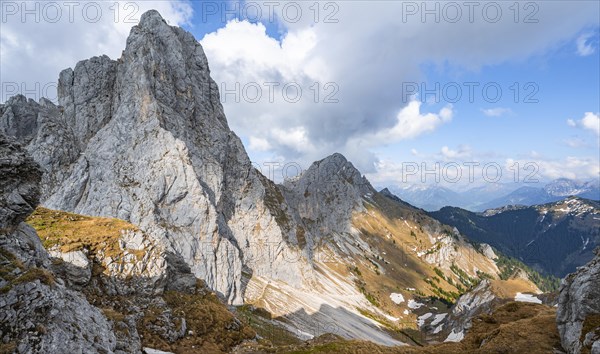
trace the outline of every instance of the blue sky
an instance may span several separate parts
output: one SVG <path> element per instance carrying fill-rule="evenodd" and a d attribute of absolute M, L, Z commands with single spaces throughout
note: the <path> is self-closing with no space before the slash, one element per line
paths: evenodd
<path fill-rule="evenodd" d="M 541 181 L 561 177 L 586 179 L 599 178 L 600 90 L 599 3 L 595 1 L 521 2 L 515 23 L 513 2 L 478 2 L 472 21 L 463 14 L 459 21 L 451 22 L 441 11 L 440 22 L 430 15 L 422 16 L 421 2 L 381 1 L 299 2 L 285 0 L 272 2 L 252 1 L 161 1 L 119 2 L 120 16 L 115 17 L 113 3 L 102 3 L 104 16 L 94 23 L 75 17 L 75 21 L 42 22 L 21 21 L 19 14 L 3 17 L 0 29 L 1 48 L 2 101 L 9 95 L 5 83 L 16 83 L 29 88 L 38 83 L 51 89 L 24 93 L 35 99 L 50 95 L 59 71 L 91 56 L 105 54 L 114 59 L 119 57 L 129 30 L 142 13 L 151 8 L 157 9 L 170 24 L 179 25 L 193 33 L 203 46 L 209 61 L 213 78 L 221 88 L 256 86 L 263 90 L 260 101 L 252 102 L 243 95 L 239 101 L 222 93 L 224 107 L 231 127 L 242 138 L 251 158 L 259 166 L 268 162 L 297 163 L 303 167 L 334 152 L 341 152 L 377 185 L 398 184 L 404 175 L 402 164 L 411 161 L 433 167 L 435 163 L 494 162 L 504 169 L 515 162 L 537 164 Z M 410 102 L 402 90 L 412 82 L 430 88 L 455 83 L 462 88 L 462 98 L 448 103 L 442 95 L 436 103 L 421 93 Z M 485 102 L 481 89 L 486 83 L 497 83 L 503 92 L 499 102 Z M 296 102 L 290 102 L 281 89 L 292 83 L 297 84 L 304 95 Z M 496 22 L 487 20 L 482 9 L 501 7 L 502 14 Z M 478 82 L 473 103 L 468 100 L 467 82 Z M 276 84 L 273 103 L 267 99 L 267 82 Z M 283 8 L 302 11 L 302 15 L 294 18 L 284 15 Z M 525 103 L 525 96 L 535 88 L 537 103 Z M 436 6 L 445 11 L 448 2 L 428 2 L 426 6 Z M 520 96 L 517 103 L 513 98 L 515 81 L 519 85 Z M 274 21 L 269 20 L 267 6 L 273 6 Z M 534 23 L 525 20 L 528 14 L 533 14 Z M 335 102 L 324 101 L 332 92 Z M 313 87 L 320 94 L 315 102 Z"/>
<path fill-rule="evenodd" d="M 440 149 L 440 142 L 452 148 L 465 144 L 480 152 L 511 154 L 528 154 L 533 151 L 555 158 L 576 155 L 582 153 L 598 156 L 597 136 L 587 131 L 567 126 L 567 119 L 580 119 L 586 111 L 598 112 L 600 92 L 600 59 L 598 51 L 591 55 L 583 57 L 578 54 L 574 43 L 566 42 L 549 52 L 524 60 L 483 67 L 475 72 L 462 72 L 446 67 L 441 69 L 425 64 L 426 88 L 433 89 L 437 81 L 442 86 L 451 83 L 461 84 L 463 97 L 468 95 L 465 82 L 482 83 L 475 91 L 473 104 L 464 98 L 453 104 L 456 111 L 456 117 L 451 124 L 445 125 L 430 134 L 403 142 L 382 150 L 385 154 L 395 155 L 401 150 L 415 150 L 432 153 Z M 481 87 L 487 83 L 498 83 L 504 93 L 496 104 L 484 98 Z M 482 110 L 503 108 L 501 116 L 486 116 Z M 441 103 L 428 105 L 425 109 L 436 111 L 445 103 L 444 94 L 440 94 Z M 568 146 L 566 140 L 580 140 L 586 146 L 576 147 Z M 516 86 L 520 97 L 515 101 Z M 454 94 L 450 91 L 447 98 L 453 99 Z M 492 88 L 489 95 L 495 95 Z"/>
<path fill-rule="evenodd" d="M 598 48 L 598 17 L 593 21 L 581 21 L 580 26 L 573 26 L 570 34 L 549 42 L 546 46 L 531 52 L 517 52 L 503 60 L 480 61 L 474 65 L 435 55 L 429 61 L 426 55 L 418 65 L 420 79 L 413 81 L 423 88 L 434 89 L 437 85 L 457 85 L 461 87 L 462 98 L 452 103 L 453 120 L 425 133 L 404 139 L 382 141 L 369 149 L 377 160 L 400 163 L 406 161 L 426 162 L 431 165 L 436 161 L 496 161 L 502 165 L 509 159 L 526 162 L 549 161 L 546 167 L 540 167 L 540 181 L 561 177 L 574 177 L 586 179 L 597 177 L 598 145 L 598 135 L 593 130 L 569 126 L 567 120 L 581 121 L 587 111 L 597 115 L 600 110 L 600 58 Z M 423 102 L 421 113 L 435 113 L 450 103 L 440 90 L 435 94 L 424 95 L 422 91 L 417 99 Z M 279 158 L 277 149 L 264 151 L 253 150 L 248 136 L 241 133 L 254 161 Z M 193 19 L 191 29 L 199 39 L 223 23 L 218 16 L 213 16 L 213 22 L 199 26 Z M 287 35 L 285 24 L 265 22 L 266 35 L 279 41 Z M 482 87 L 487 83 L 496 85 L 503 90 L 498 102 L 492 102 L 483 95 Z M 592 165 L 584 169 L 566 167 L 565 160 L 582 158 Z M 468 81 L 480 84 L 475 89 L 472 103 L 468 98 Z M 395 37 L 394 33 L 378 32 L 383 43 Z M 470 51 L 468 31 L 464 39 L 465 51 Z M 415 41 L 428 41 L 426 32 L 422 37 L 414 36 Z M 544 22 L 544 9 L 537 16 L 540 22 Z M 535 39 L 524 37 L 509 40 L 531 41 Z M 377 171 L 369 171 L 372 178 L 378 180 Z M 577 43 L 582 37 L 585 48 L 579 48 Z M 377 182 L 386 183 L 386 177 Z M 424 22 L 423 27 L 432 25 Z M 367 158 L 366 164 L 373 162 Z M 400 106 L 406 103 L 401 99 Z M 210 59 L 211 50 L 207 50 Z"/>

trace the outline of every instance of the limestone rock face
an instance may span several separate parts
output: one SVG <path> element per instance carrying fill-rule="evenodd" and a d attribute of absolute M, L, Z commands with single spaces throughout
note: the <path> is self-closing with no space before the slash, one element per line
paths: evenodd
<path fill-rule="evenodd" d="M 564 279 L 561 285 L 557 311 L 557 323 L 563 348 L 570 353 L 592 352 L 593 353 L 600 352 L 600 249 L 596 249 L 596 257 L 585 266 L 579 268 L 576 272 L 569 275 Z"/>
<path fill-rule="evenodd" d="M 0 108 L 0 131 L 20 142 L 28 151 L 33 158 L 40 166 L 43 172 L 42 181 L 42 199 L 47 195 L 51 194 L 58 184 L 62 182 L 68 173 L 69 165 L 76 160 L 80 153 L 79 145 L 73 135 L 72 131 L 61 118 L 61 110 L 49 100 L 42 98 L 39 103 L 20 95 L 9 99 L 4 106 Z"/>
<path fill-rule="evenodd" d="M 38 166 L 18 143 L 0 133 L 0 171 L 2 175 L 0 194 L 2 208 L 0 236 L 0 337 L 2 352 L 33 353 L 105 353 L 109 354 L 142 353 L 142 341 L 154 336 L 170 343 L 179 342 L 189 334 L 187 327 L 202 335 L 199 328 L 213 333 L 206 335 L 212 339 L 211 346 L 220 345 L 223 340 L 214 336 L 227 334 L 229 342 L 222 344 L 224 351 L 252 335 L 228 311 L 191 272 L 190 268 L 179 255 L 168 252 L 145 233 L 132 226 L 116 231 L 107 226 L 112 220 L 96 218 L 94 226 L 90 223 L 92 218 L 63 212 L 39 210 L 27 221 L 37 226 L 53 225 L 44 240 L 53 235 L 49 255 L 35 230 L 23 221 L 38 204 L 41 172 Z M 61 250 L 61 240 L 68 240 L 73 231 L 66 226 L 76 224 L 79 219 L 89 223 L 78 225 L 80 234 L 74 242 L 79 246 Z M 205 316 L 199 325 L 196 317 L 186 318 L 197 322 L 186 324 L 185 312 L 175 306 L 198 312 Z M 82 234 L 92 232 L 94 227 L 102 229 L 84 240 Z M 154 321 L 155 314 L 161 315 Z M 173 297 L 180 300 L 173 303 Z"/>
<path fill-rule="evenodd" d="M 484 280 L 477 286 L 474 289 L 460 297 L 452 309 L 449 319 L 450 327 L 454 329 L 456 333 L 470 328 L 472 318 L 478 315 L 492 310 L 492 302 L 497 299 L 490 287 L 489 281 Z"/>
<path fill-rule="evenodd" d="M 39 184 L 41 177 L 41 172 L 38 166 L 28 154 L 21 147 L 17 142 L 12 139 L 0 134 L 0 155 L 2 159 L 0 162 L 0 191 L 0 233 L 10 233 L 32 212 L 39 201 Z"/>
<path fill-rule="evenodd" d="M 242 273 L 286 280 L 290 284 L 300 285 L 303 262 L 288 264 L 287 259 L 296 259 L 301 250 L 297 246 L 296 233 L 278 187 L 258 173 L 252 166 L 240 140 L 229 128 L 221 105 L 217 86 L 211 78 L 206 57 L 200 45 L 191 34 L 179 28 L 169 26 L 155 10 L 142 15 L 139 25 L 132 28 L 123 56 L 117 62 L 104 56 L 83 61 L 60 73 L 58 89 L 60 108 L 45 101 L 39 104 L 18 98 L 8 102 L 3 109 L 3 130 L 18 136 L 46 172 L 43 184 L 42 203 L 47 207 L 81 214 L 121 218 L 137 225 L 163 246 L 182 256 L 194 273 L 233 304 L 241 304 L 243 300 Z M 269 257 L 262 257 L 263 248 L 256 245 L 267 245 Z"/>
<path fill-rule="evenodd" d="M 10 98 L 4 105 L 0 105 L 0 128 L 8 135 L 13 137 L 26 144 L 30 142 L 34 138 L 38 128 L 38 114 L 40 110 L 40 105 L 32 99 L 28 99 L 24 96 L 18 95 Z"/>
<path fill-rule="evenodd" d="M 352 236 L 351 220 L 353 213 L 364 210 L 363 199 L 368 198 L 376 192 L 365 177 L 341 154 L 337 153 L 312 164 L 304 173 L 296 178 L 285 181 L 283 185 L 286 200 L 295 212 L 296 218 L 307 230 L 306 242 L 312 250 L 322 239 L 340 242 L 333 242 L 341 246 L 348 242 L 358 242 L 363 244 L 363 240 L 357 239 L 349 240 Z"/>
<path fill-rule="evenodd" d="M 2 225 L 0 229 L 0 264 L 2 268 L 0 279 L 0 321 L 3 347 L 21 353 L 43 353 L 66 352 L 72 353 L 93 352 L 113 353 L 116 342 L 115 337 L 108 322 L 100 310 L 90 305 L 82 295 L 65 287 L 64 282 L 49 271 L 50 259 L 34 230 L 23 222 L 38 204 L 39 192 L 38 186 L 41 176 L 40 169 L 20 146 L 0 133 L 0 173 L 2 177 L 0 188 L 1 213 L 0 218 Z"/>

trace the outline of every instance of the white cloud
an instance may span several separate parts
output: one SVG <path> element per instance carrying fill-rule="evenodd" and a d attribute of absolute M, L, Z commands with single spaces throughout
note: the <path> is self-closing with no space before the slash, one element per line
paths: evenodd
<path fill-rule="evenodd" d="M 586 112 L 583 119 L 579 122 L 585 130 L 586 129 L 590 130 L 595 133 L 595 134 L 600 136 L 600 116 L 591 112 Z"/>
<path fill-rule="evenodd" d="M 311 56 L 316 43 L 316 34 L 311 28 L 303 29 L 286 35 L 281 42 L 267 35 L 265 26 L 261 23 L 252 24 L 246 21 L 231 20 L 222 28 L 201 38 L 202 45 L 210 59 L 211 66 L 230 70 L 237 73 L 249 70 L 242 79 L 246 79 L 248 75 L 254 74 L 254 80 L 274 79 L 271 77 L 265 77 L 266 72 L 273 71 L 284 80 L 295 80 L 304 75 L 313 78 L 326 79 L 326 71 L 322 64 Z M 217 77 L 223 76 L 215 72 Z"/>
<path fill-rule="evenodd" d="M 487 116 L 492 117 L 499 117 L 507 114 L 511 114 L 513 113 L 511 109 L 510 108 L 496 107 L 497 108 L 484 109 L 480 110 Z"/>
<path fill-rule="evenodd" d="M 447 159 L 452 159 L 463 158 L 471 156 L 471 149 L 469 146 L 461 145 L 455 150 L 453 150 L 446 146 L 442 147 L 441 152 L 442 156 Z"/>
<path fill-rule="evenodd" d="M 400 110 L 396 117 L 396 124 L 390 128 L 381 131 L 364 139 L 369 140 L 371 145 L 388 144 L 415 137 L 433 131 L 443 124 L 451 121 L 453 116 L 452 104 L 443 108 L 437 113 L 421 113 L 422 102 L 414 100 Z"/>
<path fill-rule="evenodd" d="M 498 156 L 491 158 L 483 154 L 477 153 L 464 147 L 453 150 L 446 147 L 442 149 L 448 155 L 453 156 L 453 159 L 441 159 L 435 154 L 428 156 L 422 155 L 417 159 L 406 159 L 400 162 L 392 158 L 386 158 L 379 161 L 376 165 L 376 170 L 366 175 L 374 185 L 389 186 L 405 184 L 431 184 L 438 180 L 440 185 L 445 186 L 453 190 L 463 190 L 484 185 L 495 182 L 504 183 L 524 182 L 531 183 L 538 181 L 547 181 L 559 178 L 582 179 L 598 178 L 600 174 L 600 162 L 597 156 L 554 158 L 535 154 L 531 156 L 515 158 Z M 461 149 L 465 151 L 461 157 Z"/>
<path fill-rule="evenodd" d="M 527 175 L 534 173 L 530 176 L 540 180 L 551 180 L 559 178 L 580 179 L 584 179 L 597 178 L 600 173 L 600 163 L 597 157 L 579 157 L 569 156 L 562 159 L 550 158 L 538 158 L 534 160 L 516 159 L 507 159 L 505 168 L 509 168 L 518 162 L 521 169 L 520 179 L 522 180 Z M 532 167 L 525 171 L 522 168 L 528 163 L 535 167 L 535 172 Z"/>
<path fill-rule="evenodd" d="M 188 22 L 192 14 L 192 8 L 187 1 L 145 1 L 133 2 L 129 1 L 61 2 L 2 2 L 2 19 L 0 35 L 0 50 L 2 57 L 0 64 L 2 83 L 0 90 L 0 101 L 3 102 L 17 91 L 37 100 L 43 96 L 52 99 L 56 99 L 56 83 L 60 71 L 69 67 L 74 67 L 77 62 L 84 59 L 105 54 L 114 59 L 118 58 L 124 48 L 131 27 L 137 24 L 142 14 L 149 9 L 157 9 L 170 24 L 181 25 Z M 34 10 L 29 15 L 25 10 Z"/>
<path fill-rule="evenodd" d="M 271 149 L 271 145 L 269 143 L 266 139 L 259 138 L 252 136 L 250 136 L 249 143 L 249 149 L 256 151 L 267 151 Z"/>
<path fill-rule="evenodd" d="M 577 38 L 576 42 L 578 55 L 583 56 L 588 56 L 594 53 L 595 49 L 592 43 L 588 43 L 589 39 L 595 35 L 592 33 L 584 33 Z"/>
<path fill-rule="evenodd" d="M 572 127 L 579 127 L 591 131 L 598 136 L 600 136 L 600 118 L 599 114 L 596 114 L 592 112 L 586 112 L 583 118 L 577 121 L 570 119 L 567 120 L 567 124 Z"/>
<path fill-rule="evenodd" d="M 445 64 L 462 69 L 476 70 L 484 66 L 524 59 L 554 49 L 557 45 L 572 40 L 587 24 L 595 24 L 598 5 L 586 1 L 567 7 L 555 2 L 539 3 L 539 24 L 514 23 L 512 16 L 504 16 L 499 23 L 487 23 L 478 12 L 476 21 L 470 22 L 465 18 L 457 23 L 428 21 L 423 23 L 419 15 L 402 22 L 404 2 L 357 2 L 335 2 L 337 23 L 325 23 L 323 15 L 315 24 L 313 2 L 292 2 L 302 7 L 303 17 L 293 24 L 279 16 L 281 35 L 277 40 L 268 36 L 265 26 L 244 21 L 228 22 L 225 27 L 205 36 L 202 40 L 215 80 L 230 89 L 238 82 L 242 88 L 248 83 L 278 82 L 282 85 L 274 91 L 275 100 L 255 102 L 225 100 L 224 105 L 231 126 L 238 134 L 268 140 L 274 154 L 295 160 L 313 161 L 335 151 L 346 152 L 351 160 L 368 161 L 368 155 L 374 159 L 366 164 L 372 166 L 377 159 L 367 150 L 431 132 L 450 120 L 453 109 L 449 108 L 436 114 L 418 112 L 420 106 L 403 97 L 403 83 L 424 81 L 421 70 L 423 63 Z M 291 81 L 299 83 L 303 89 L 303 99 L 295 104 L 281 99 L 281 86 Z M 304 128 L 302 146 L 287 144 L 274 136 L 276 131 L 293 129 Z M 323 98 L 332 91 L 338 103 L 323 103 Z M 321 83 L 317 104 L 311 87 L 316 82 Z M 511 113 L 505 109 L 491 109 L 488 113 L 496 116 Z M 509 3 L 503 4 L 503 13 L 510 14 Z M 322 86 L 329 82 L 336 84 L 326 91 Z M 288 2 L 278 2 L 279 10 Z"/>

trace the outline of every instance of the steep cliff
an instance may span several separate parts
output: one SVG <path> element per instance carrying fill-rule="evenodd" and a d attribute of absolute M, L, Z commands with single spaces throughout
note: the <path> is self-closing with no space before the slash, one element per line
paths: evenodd
<path fill-rule="evenodd" d="M 570 353 L 600 353 L 600 247 L 596 252 L 596 257 L 590 262 L 565 278 L 561 285 L 557 313 L 557 323 L 563 347 Z"/>
<path fill-rule="evenodd" d="M 2 336 L 0 345 L 3 352 L 35 353 L 64 351 L 69 352 L 99 352 L 112 353 L 116 345 L 116 340 L 109 323 L 100 310 L 90 305 L 83 295 L 66 287 L 64 282 L 50 271 L 51 263 L 49 258 L 34 230 L 23 222 L 38 204 L 39 194 L 40 169 L 19 144 L 0 133 L 0 209 L 1 213 L 0 246 L 0 330 Z"/>
<path fill-rule="evenodd" d="M 42 201 L 46 207 L 83 214 L 121 218 L 138 225 L 155 240 L 183 257 L 195 273 L 232 303 L 241 304 L 243 300 L 242 272 L 250 273 L 299 285 L 301 272 L 309 273 L 304 263 L 286 264 L 285 258 L 299 258 L 295 228 L 285 222 L 289 219 L 285 204 L 277 203 L 281 196 L 278 188 L 253 168 L 239 139 L 228 127 L 219 98 L 217 86 L 211 78 L 206 58 L 200 45 L 191 34 L 179 28 L 169 26 L 155 10 L 143 14 L 139 24 L 132 29 L 122 56 L 116 62 L 105 56 L 92 58 L 60 73 L 58 92 L 59 107 L 44 99 L 38 104 L 20 97 L 9 100 L 3 109 L 2 119 L 4 130 L 20 139 L 45 170 Z M 273 254 L 268 260 L 256 254 L 260 242 L 271 246 Z"/>
<path fill-rule="evenodd" d="M 72 289 L 82 290 L 93 304 L 118 314 L 110 322 L 134 334 L 127 336 L 116 330 L 116 348 L 139 348 L 135 335 L 153 338 L 159 347 L 180 349 L 178 342 L 185 339 L 181 315 L 175 315 L 168 279 L 177 282 L 176 291 L 204 296 L 210 292 L 194 282 L 196 276 L 232 306 L 246 304 L 266 311 L 282 326 L 304 340 L 327 332 L 389 345 L 427 341 L 418 335 L 423 328 L 437 329 L 454 301 L 485 279 L 498 279 L 500 271 L 492 253 L 471 243 L 455 230 L 436 221 L 423 212 L 384 193 L 378 193 L 345 156 L 334 154 L 318 161 L 296 178 L 277 186 L 253 168 L 239 138 L 229 128 L 202 48 L 190 33 L 167 24 L 156 11 L 148 11 L 132 29 L 121 57 L 117 61 L 104 56 L 87 59 L 60 73 L 58 84 L 58 106 L 45 99 L 35 102 L 18 95 L 0 107 L 0 130 L 20 140 L 45 172 L 41 184 L 43 206 L 28 220 L 37 227 L 51 255 L 60 260 L 54 268 Z M 101 237 L 79 232 L 93 224 L 122 225 L 115 218 L 126 222 L 119 233 Z M 155 334 L 142 334 L 138 325 L 147 319 Z M 238 325 L 226 347 L 245 337 Z M 170 310 L 169 316 L 151 316 L 155 308 Z M 448 325 L 435 334 L 447 336 L 451 329 Z M 158 304 L 148 300 L 148 295 L 159 296 Z M 46 223 L 63 227 L 56 230 L 46 228 Z M 230 318 L 218 324 L 230 325 Z"/>

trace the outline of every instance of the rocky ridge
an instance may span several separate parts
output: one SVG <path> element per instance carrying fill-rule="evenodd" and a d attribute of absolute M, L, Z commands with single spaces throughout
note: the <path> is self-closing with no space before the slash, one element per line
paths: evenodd
<path fill-rule="evenodd" d="M 102 352 L 111 353 L 115 350 L 116 339 L 107 320 L 99 310 L 91 305 L 81 294 L 66 287 L 64 281 L 55 277 L 50 270 L 51 264 L 50 259 L 33 229 L 23 222 L 37 205 L 39 197 L 39 182 L 42 174 L 38 166 L 16 142 L 0 133 L 0 207 L 2 211 L 2 228 L 0 232 L 0 260 L 2 267 L 0 278 L 0 319 L 2 336 L 0 345 L 4 352 L 32 353 L 65 351 L 72 352 Z"/>
<path fill-rule="evenodd" d="M 143 14 L 139 25 L 132 28 L 122 58 L 94 57 L 60 73 L 58 88 L 59 106 L 45 99 L 38 103 L 18 95 L 0 107 L 0 130 L 19 139 L 43 169 L 41 201 L 44 207 L 72 213 L 124 220 L 138 229 L 117 235 L 112 244 L 117 255 L 104 252 L 83 235 L 77 246 L 60 235 L 41 235 L 45 241 L 54 240 L 48 250 L 59 262 L 54 269 L 72 289 L 82 289 L 93 304 L 109 310 L 115 324 L 133 335 L 122 337 L 117 333 L 115 348 L 125 351 L 139 349 L 139 322 L 156 329 L 151 342 L 164 349 L 185 338 L 182 316 L 176 314 L 176 300 L 191 294 L 210 296 L 209 291 L 193 281 L 197 276 L 220 297 L 232 305 L 249 304 L 265 310 L 300 338 L 312 338 L 329 331 L 346 338 L 360 338 L 391 346 L 420 341 L 404 330 L 417 331 L 445 313 L 439 302 L 451 302 L 486 278 L 498 279 L 500 270 L 489 253 L 473 245 L 456 230 L 433 220 L 422 211 L 375 190 L 356 168 L 339 153 L 315 163 L 297 178 L 277 186 L 253 168 L 239 138 L 229 129 L 203 50 L 190 33 L 168 25 L 155 10 Z M 87 222 L 86 216 L 42 210 L 31 218 L 74 218 L 73 222 Z M 239 326 L 233 325 L 236 336 L 227 345 L 244 337 Z M 134 316 L 138 300 L 143 314 L 150 314 L 150 318 Z M 169 315 L 159 316 L 149 309 L 170 309 Z M 160 295 L 156 303 L 144 301 L 148 294 Z M 448 325 L 437 335 L 446 337 L 451 329 Z M 124 298 L 132 298 L 124 308 L 118 305 Z M 440 299 L 423 305 L 426 298 Z M 164 281 L 175 280 L 176 286 Z"/>
<path fill-rule="evenodd" d="M 600 353 L 600 248 L 598 248 L 594 259 L 584 266 L 579 268 L 576 272 L 567 276 L 562 282 L 558 301 L 557 318 L 557 323 L 563 347 L 570 353 Z"/>
<path fill-rule="evenodd" d="M 0 348 L 2 352 L 31 353 L 142 353 L 144 345 L 165 350 L 188 351 L 193 348 L 206 352 L 227 352 L 242 341 L 255 338 L 254 332 L 236 318 L 205 285 L 192 274 L 190 269 L 180 256 L 168 252 L 135 226 L 120 220 L 103 218 L 96 218 L 40 208 L 30 215 L 38 203 L 41 172 L 38 166 L 18 143 L 0 133 L 0 207 L 5 211 L 0 238 Z"/>
<path fill-rule="evenodd" d="M 561 278 L 574 271 L 578 266 L 582 266 L 595 257 L 593 251 L 600 243 L 600 204 L 596 201 L 574 197 L 570 197 L 560 201 L 527 207 L 523 206 L 511 206 L 488 210 L 483 213 L 475 213 L 459 208 L 447 207 L 429 214 L 443 223 L 454 226 L 463 234 L 473 241 L 487 243 L 507 255 L 518 259 L 541 273 Z"/>

